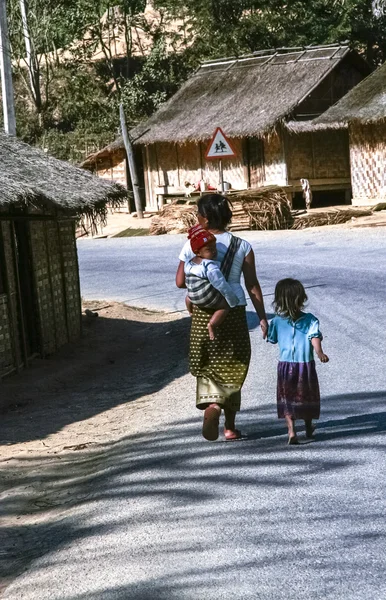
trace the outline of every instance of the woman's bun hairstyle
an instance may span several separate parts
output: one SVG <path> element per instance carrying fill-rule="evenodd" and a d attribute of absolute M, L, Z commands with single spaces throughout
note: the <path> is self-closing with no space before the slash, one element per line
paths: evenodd
<path fill-rule="evenodd" d="M 200 215 L 208 220 L 208 229 L 212 229 L 225 230 L 231 221 L 232 217 L 232 205 L 228 198 L 220 194 L 212 193 L 214 194 L 205 194 L 198 200 L 197 204 Z"/>

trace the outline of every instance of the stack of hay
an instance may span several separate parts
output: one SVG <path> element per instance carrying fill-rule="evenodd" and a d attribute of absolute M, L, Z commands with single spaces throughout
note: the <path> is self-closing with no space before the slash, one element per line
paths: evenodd
<path fill-rule="evenodd" d="M 197 224 L 197 209 L 196 205 L 185 204 L 181 204 L 177 201 L 165 206 L 157 215 L 152 218 L 149 231 L 150 235 L 156 235 L 180 233 L 185 233 L 191 227 Z"/>
<path fill-rule="evenodd" d="M 302 229 L 310 227 L 314 227 L 328 225 L 333 225 L 345 223 L 353 218 L 372 215 L 372 210 L 360 210 L 344 209 L 342 210 L 336 210 L 329 212 L 322 212 L 309 214 L 296 218 L 292 227 L 292 229 Z"/>

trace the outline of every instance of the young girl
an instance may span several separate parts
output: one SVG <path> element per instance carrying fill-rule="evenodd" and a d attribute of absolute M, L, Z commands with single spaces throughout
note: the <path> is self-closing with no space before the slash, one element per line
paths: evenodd
<path fill-rule="evenodd" d="M 315 428 L 311 419 L 318 419 L 320 412 L 320 397 L 319 386 L 314 359 L 314 349 L 321 362 L 325 363 L 329 361 L 328 356 L 323 352 L 321 342 L 323 337 L 319 329 L 319 321 L 313 314 L 303 312 L 304 305 L 307 300 L 307 296 L 304 288 L 300 281 L 288 278 L 278 282 L 275 289 L 274 309 L 277 314 L 270 323 L 267 340 L 274 344 L 279 343 L 280 357 L 278 366 L 277 399 L 278 418 L 285 418 L 288 428 L 288 444 L 299 444 L 295 428 L 295 419 L 304 419 L 307 438 L 312 438 Z"/>

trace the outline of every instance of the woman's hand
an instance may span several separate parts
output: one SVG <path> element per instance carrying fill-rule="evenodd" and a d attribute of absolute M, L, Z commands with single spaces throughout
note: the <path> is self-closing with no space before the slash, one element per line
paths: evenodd
<path fill-rule="evenodd" d="M 268 323 L 266 319 L 262 319 L 261 321 L 260 319 L 260 326 L 262 333 L 263 339 L 266 339 L 268 331 Z"/>
<path fill-rule="evenodd" d="M 256 274 L 255 259 L 253 250 L 251 250 L 245 258 L 243 265 L 243 272 L 245 284 L 251 300 L 258 316 L 260 320 L 260 326 L 262 331 L 263 339 L 267 338 L 268 325 L 266 317 L 262 292 Z"/>

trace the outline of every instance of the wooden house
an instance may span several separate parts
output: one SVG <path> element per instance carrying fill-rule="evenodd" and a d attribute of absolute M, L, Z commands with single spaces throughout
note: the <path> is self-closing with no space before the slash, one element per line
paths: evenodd
<path fill-rule="evenodd" d="M 346 46 L 326 46 L 262 51 L 238 58 L 221 59 L 205 62 L 168 102 L 144 123 L 130 132 L 136 144 L 142 147 L 145 175 L 146 209 L 157 210 L 159 197 L 183 193 L 185 181 L 197 186 L 200 180 L 217 189 L 219 180 L 217 165 L 205 159 L 205 149 L 215 129 L 219 126 L 230 139 L 238 156 L 223 161 L 224 179 L 234 190 L 273 184 L 288 186 L 290 195 L 300 190 L 300 177 L 309 179 L 313 191 L 323 190 L 328 191 L 339 190 L 349 198 L 350 192 L 350 179 L 348 137 L 346 130 L 326 131 L 312 123 L 313 119 L 325 111 L 366 76 L 371 71 L 364 60 Z"/>
<path fill-rule="evenodd" d="M 90 171 L 98 177 L 119 184 L 130 191 L 132 188 L 128 164 L 123 139 L 121 138 L 103 148 L 89 155 L 79 166 Z M 144 185 L 143 180 L 143 169 L 141 148 L 136 147 L 134 151 L 140 185 L 143 189 Z M 129 211 L 135 211 L 135 206 L 133 196 L 129 193 L 127 196 L 127 203 L 125 207 L 126 211 L 128 205 Z"/>
<path fill-rule="evenodd" d="M 0 134 L 0 379 L 27 366 L 32 357 L 49 355 L 66 342 L 75 340 L 81 333 L 81 304 L 75 232 L 76 221 L 83 215 L 92 220 L 104 219 L 107 201 L 119 202 L 127 196 L 121 187 L 98 180 L 88 172 L 51 157 L 40 150 L 29 146 L 14 138 Z"/>
<path fill-rule="evenodd" d="M 360 206 L 373 205 L 386 200 L 386 62 L 359 84 L 317 120 L 316 123 L 336 129 L 344 125 L 348 126 L 353 204 Z"/>

